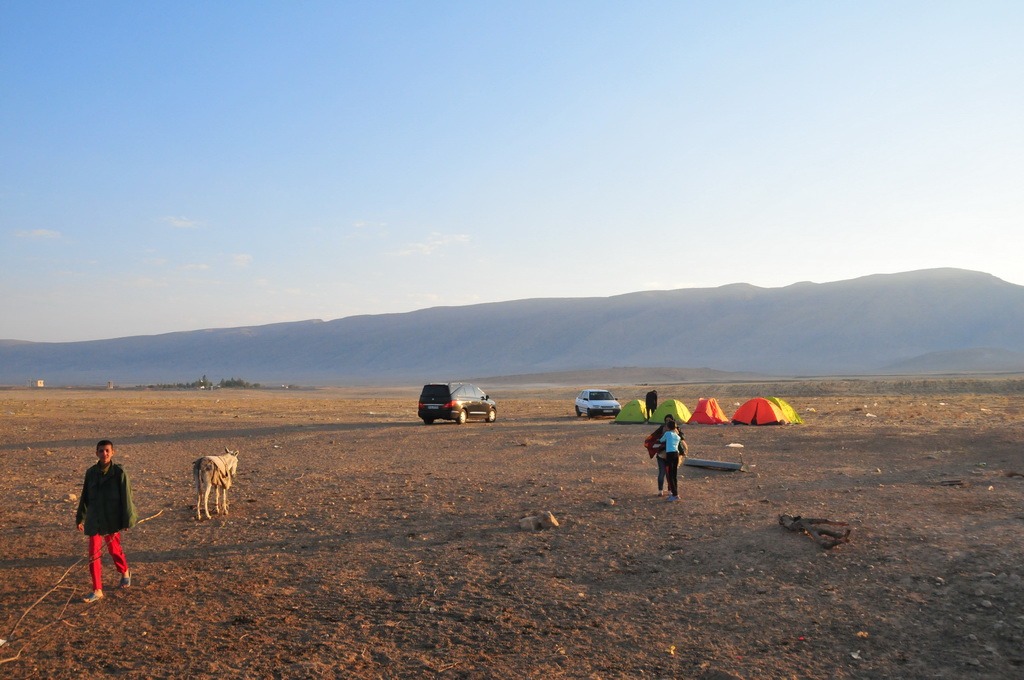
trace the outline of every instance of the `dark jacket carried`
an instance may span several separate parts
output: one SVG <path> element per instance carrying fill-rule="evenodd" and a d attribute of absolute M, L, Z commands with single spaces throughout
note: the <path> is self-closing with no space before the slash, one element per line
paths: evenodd
<path fill-rule="evenodd" d="M 103 474 L 99 465 L 94 465 L 87 470 L 76 515 L 76 524 L 84 524 L 84 534 L 89 535 L 109 535 L 133 527 L 137 522 L 137 515 L 133 502 L 130 482 L 127 474 L 119 464 L 111 463 L 107 473 Z"/>

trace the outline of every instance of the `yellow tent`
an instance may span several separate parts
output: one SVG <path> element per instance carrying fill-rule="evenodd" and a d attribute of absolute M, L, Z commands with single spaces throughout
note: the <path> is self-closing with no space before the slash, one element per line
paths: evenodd
<path fill-rule="evenodd" d="M 685 405 L 681 401 L 670 399 L 660 404 L 653 414 L 650 414 L 649 421 L 662 424 L 666 415 L 672 415 L 673 417 L 680 426 L 688 422 L 692 415 Z"/>
<path fill-rule="evenodd" d="M 634 399 L 623 406 L 613 422 L 620 423 L 647 423 L 647 414 L 645 405 L 638 400 Z"/>

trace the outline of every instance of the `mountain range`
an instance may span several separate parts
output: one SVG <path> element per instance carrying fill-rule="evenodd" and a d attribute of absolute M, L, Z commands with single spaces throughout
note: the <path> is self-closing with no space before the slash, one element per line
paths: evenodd
<path fill-rule="evenodd" d="M 713 371 L 780 376 L 1024 373 L 1024 288 L 981 272 L 946 268 L 870 276 L 821 284 L 804 282 L 774 289 L 739 283 L 719 287 L 639 292 L 609 297 L 529 299 L 454 307 L 436 307 L 405 313 L 353 316 L 325 322 L 318 320 L 63 343 L 0 340 L 0 384 L 21 384 L 42 378 L 50 385 L 189 383 L 205 374 L 215 381 L 236 376 L 251 382 L 317 385 L 405 383 L 627 367 L 703 367 Z"/>

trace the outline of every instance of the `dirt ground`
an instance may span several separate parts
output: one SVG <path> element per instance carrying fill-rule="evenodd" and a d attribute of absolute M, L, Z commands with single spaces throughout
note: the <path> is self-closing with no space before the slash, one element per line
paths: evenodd
<path fill-rule="evenodd" d="M 1024 677 L 1024 398 L 1019 394 L 788 395 L 807 424 L 781 427 L 687 426 L 691 458 L 746 462 L 746 473 L 683 467 L 682 503 L 667 503 L 656 495 L 656 467 L 641 446 L 651 427 L 574 417 L 571 388 L 496 391 L 498 422 L 424 425 L 415 418 L 415 390 L 394 389 L 380 398 L 346 390 L 197 392 L 33 390 L 0 390 L 0 447 L 5 473 L 0 479 L 0 662 L 4 678 L 472 678 L 1015 679 Z M 110 438 L 132 481 L 141 524 L 123 535 L 134 584 L 121 591 L 109 556 L 102 558 L 108 597 L 93 605 L 80 603 L 89 588 L 84 538 L 72 525 L 82 478 L 100 438 Z M 241 452 L 228 515 L 196 522 L 190 463 L 227 447 Z M 780 513 L 849 522 L 852 540 L 831 550 L 778 525 Z M 533 533 L 519 529 L 519 518 L 544 510 L 552 512 L 561 526 Z M 694 407 L 698 394 L 685 387 L 658 391 Z M 619 399 L 641 396 L 646 387 L 616 389 Z M 721 399 L 728 414 L 741 400 Z"/>

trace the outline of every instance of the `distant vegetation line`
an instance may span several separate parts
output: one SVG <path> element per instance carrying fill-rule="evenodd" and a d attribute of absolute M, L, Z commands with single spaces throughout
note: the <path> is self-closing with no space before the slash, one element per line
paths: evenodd
<path fill-rule="evenodd" d="M 226 379 L 222 379 L 216 384 L 209 380 L 205 374 L 200 379 L 187 383 L 161 384 L 152 384 L 147 386 L 154 389 L 211 389 L 215 388 L 238 389 L 258 389 L 263 386 L 259 383 L 250 383 L 243 379 L 234 377 Z"/>

